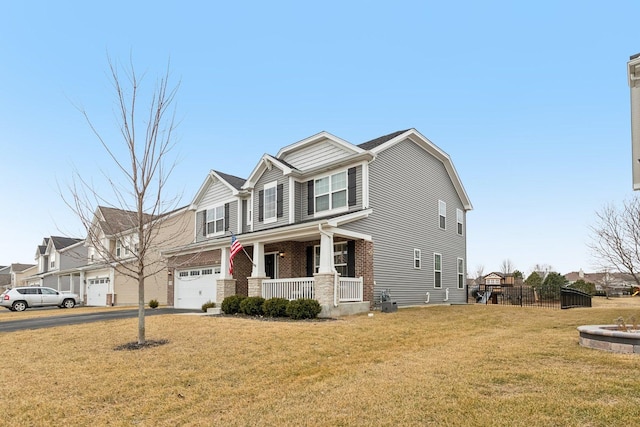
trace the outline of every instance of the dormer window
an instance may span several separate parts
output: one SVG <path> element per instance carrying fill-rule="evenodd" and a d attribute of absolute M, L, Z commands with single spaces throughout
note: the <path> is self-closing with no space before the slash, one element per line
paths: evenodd
<path fill-rule="evenodd" d="M 324 211 L 337 209 L 347 206 L 347 175 L 346 170 L 332 175 L 316 179 L 314 184 L 315 192 L 315 209 L 316 213 Z"/>
<path fill-rule="evenodd" d="M 224 204 L 210 209 L 207 209 L 206 214 L 206 228 L 208 236 L 224 233 L 225 229 L 225 211 Z"/>
<path fill-rule="evenodd" d="M 265 223 L 272 222 L 276 221 L 277 217 L 277 181 L 269 184 L 265 185 L 263 194 L 264 200 L 264 219 L 263 219 Z"/>
<path fill-rule="evenodd" d="M 116 245 L 115 254 L 118 259 L 119 258 L 122 256 L 122 244 L 120 240 L 118 240 L 116 241 Z"/>

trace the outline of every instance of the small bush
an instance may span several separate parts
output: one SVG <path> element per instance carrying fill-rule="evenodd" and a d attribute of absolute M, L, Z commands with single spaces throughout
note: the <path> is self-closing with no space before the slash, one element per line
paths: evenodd
<path fill-rule="evenodd" d="M 223 301 L 221 305 L 221 310 L 226 314 L 237 314 L 240 310 L 240 305 L 241 301 L 245 299 L 246 297 L 239 295 L 231 295 L 233 296 L 226 297 Z"/>
<path fill-rule="evenodd" d="M 208 308 L 213 308 L 216 306 L 215 302 L 207 301 L 209 302 L 204 303 L 201 308 L 203 312 L 207 312 Z"/>
<path fill-rule="evenodd" d="M 149 301 L 149 307 L 153 309 L 157 308 L 159 306 L 159 302 L 155 299 L 153 299 Z"/>
<path fill-rule="evenodd" d="M 321 307 L 319 303 L 313 299 L 304 298 L 290 301 L 288 305 L 286 310 L 286 314 L 291 318 L 296 320 L 303 319 L 311 319 L 316 318 L 321 311 Z"/>
<path fill-rule="evenodd" d="M 286 317 L 287 315 L 286 311 L 289 304 L 289 300 L 282 298 L 270 298 L 265 301 L 263 305 L 263 311 L 266 316 L 273 317 Z"/>
<path fill-rule="evenodd" d="M 263 314 L 263 305 L 266 300 L 262 297 L 257 296 L 245 298 L 240 302 L 239 311 L 244 314 L 251 316 L 258 316 Z"/>

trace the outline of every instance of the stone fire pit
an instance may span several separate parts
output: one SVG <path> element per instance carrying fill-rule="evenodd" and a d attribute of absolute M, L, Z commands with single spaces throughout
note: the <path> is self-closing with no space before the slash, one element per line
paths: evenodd
<path fill-rule="evenodd" d="M 584 325 L 577 328 L 579 332 L 579 343 L 581 346 L 618 353 L 636 353 L 640 354 L 640 330 L 633 330 L 621 331 L 617 325 Z"/>

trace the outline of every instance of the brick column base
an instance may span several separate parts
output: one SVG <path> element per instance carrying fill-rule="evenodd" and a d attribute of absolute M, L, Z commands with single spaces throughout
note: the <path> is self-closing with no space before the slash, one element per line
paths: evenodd
<path fill-rule="evenodd" d="M 248 297 L 262 296 L 262 284 L 263 280 L 267 279 L 267 277 L 247 277 L 248 285 Z"/>
<path fill-rule="evenodd" d="M 236 279 L 218 279 L 216 282 L 216 306 L 220 307 L 225 297 L 231 296 L 236 294 Z"/>

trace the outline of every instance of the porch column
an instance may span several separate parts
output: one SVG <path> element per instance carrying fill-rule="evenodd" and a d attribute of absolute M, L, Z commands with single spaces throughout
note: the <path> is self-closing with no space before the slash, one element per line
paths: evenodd
<path fill-rule="evenodd" d="M 229 272 L 230 247 L 224 247 L 220 249 L 220 274 L 216 282 L 216 303 L 219 308 L 225 298 L 229 296 L 236 295 L 236 281 Z"/>
<path fill-rule="evenodd" d="M 260 242 L 255 242 L 253 250 L 253 268 L 251 277 L 247 278 L 248 282 L 248 296 L 262 296 L 262 283 L 266 278 L 264 259 L 264 243 Z"/>
<path fill-rule="evenodd" d="M 320 248 L 320 253 L 319 268 L 318 273 L 334 273 L 333 245 L 333 233 L 328 233 L 321 230 L 320 237 L 321 235 Z"/>
<path fill-rule="evenodd" d="M 86 281 L 85 277 L 85 273 L 82 269 L 80 272 L 79 292 L 79 297 L 81 302 L 82 301 L 84 305 L 84 298 L 86 285 L 85 281 Z"/>

